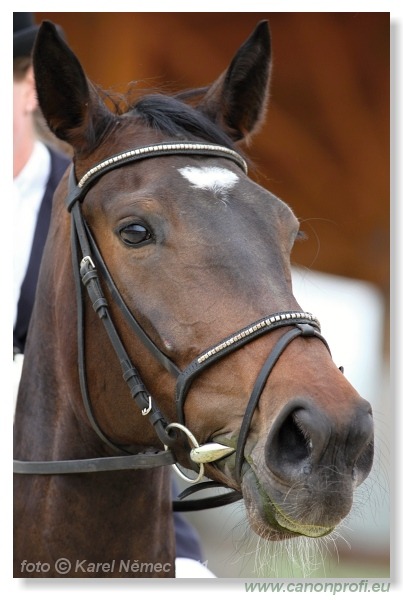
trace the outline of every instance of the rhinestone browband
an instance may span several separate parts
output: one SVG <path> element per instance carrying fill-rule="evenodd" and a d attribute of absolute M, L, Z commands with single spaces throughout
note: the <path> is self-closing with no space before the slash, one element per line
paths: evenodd
<path fill-rule="evenodd" d="M 167 154 L 207 154 L 225 157 L 231 159 L 237 164 L 247 173 L 247 163 L 237 152 L 224 146 L 214 144 L 184 142 L 180 143 L 166 143 L 136 148 L 113 156 L 99 163 L 86 172 L 84 176 L 79 180 L 78 187 L 83 188 L 92 178 L 98 176 L 102 171 L 111 167 L 120 163 L 125 163 L 137 158 L 143 158 Z"/>
<path fill-rule="evenodd" d="M 303 312 L 279 312 L 239 331 L 235 334 L 221 342 L 217 345 L 208 350 L 197 358 L 197 362 L 200 364 L 204 362 L 212 356 L 217 354 L 243 339 L 254 335 L 258 332 L 264 333 L 264 330 L 270 329 L 279 324 L 279 323 L 284 324 L 288 320 L 293 322 L 290 324 L 295 324 L 295 320 L 307 321 L 314 326 L 320 331 L 320 322 L 311 313 Z"/>

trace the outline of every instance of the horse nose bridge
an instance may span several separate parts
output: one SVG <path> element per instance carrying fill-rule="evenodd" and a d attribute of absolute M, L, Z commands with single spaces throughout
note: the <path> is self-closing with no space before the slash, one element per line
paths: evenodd
<path fill-rule="evenodd" d="M 371 408 L 368 402 L 361 399 L 352 402 L 352 406 L 336 419 L 333 412 L 327 412 L 310 401 L 302 399 L 289 402 L 275 419 L 265 445 L 265 462 L 271 472 L 284 481 L 291 482 L 301 481 L 304 477 L 325 467 L 333 469 L 339 473 L 349 473 L 353 479 L 363 480 L 369 471 L 372 460 L 373 425 Z"/>

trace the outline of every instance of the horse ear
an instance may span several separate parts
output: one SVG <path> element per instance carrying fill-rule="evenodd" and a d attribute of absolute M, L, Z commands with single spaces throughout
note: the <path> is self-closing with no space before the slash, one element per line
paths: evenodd
<path fill-rule="evenodd" d="M 99 97 L 92 85 L 87 78 L 80 63 L 75 55 L 59 35 L 53 23 L 44 21 L 38 32 L 33 53 L 33 62 L 37 94 L 40 107 L 51 130 L 57 137 L 71 144 L 77 153 L 84 152 L 90 149 L 93 128 L 111 118 L 111 114 Z"/>
<path fill-rule="evenodd" d="M 233 140 L 237 141 L 245 138 L 257 128 L 263 119 L 267 100 L 270 75 L 271 55 L 270 33 L 267 21 L 262 21 L 257 26 L 252 34 L 239 49 L 226 71 L 211 85 L 198 108 L 223 129 Z"/>

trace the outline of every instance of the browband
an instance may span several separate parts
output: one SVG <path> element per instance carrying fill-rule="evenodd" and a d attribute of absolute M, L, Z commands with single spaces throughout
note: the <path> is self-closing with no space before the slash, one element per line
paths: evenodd
<path fill-rule="evenodd" d="M 226 158 L 236 163 L 247 174 L 248 170 L 246 161 L 239 153 L 227 147 L 215 144 L 200 142 L 195 143 L 191 142 L 167 142 L 153 145 L 135 148 L 112 156 L 104 160 L 97 164 L 84 174 L 77 184 L 73 168 L 70 172 L 69 191 L 66 201 L 66 206 L 69 212 L 76 201 L 82 199 L 87 192 L 90 185 L 98 178 L 105 173 L 115 168 L 135 161 L 153 157 L 168 155 L 178 155 L 182 154 L 205 155 Z"/>

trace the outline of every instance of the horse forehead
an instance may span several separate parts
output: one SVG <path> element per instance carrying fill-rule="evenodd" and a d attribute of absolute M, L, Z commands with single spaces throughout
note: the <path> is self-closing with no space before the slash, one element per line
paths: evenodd
<path fill-rule="evenodd" d="M 226 192 L 235 186 L 239 180 L 239 176 L 228 168 L 216 166 L 188 166 L 177 168 L 180 175 L 190 183 L 191 187 L 198 189 L 209 190 L 215 192 Z"/>

